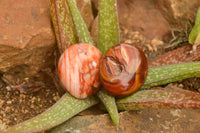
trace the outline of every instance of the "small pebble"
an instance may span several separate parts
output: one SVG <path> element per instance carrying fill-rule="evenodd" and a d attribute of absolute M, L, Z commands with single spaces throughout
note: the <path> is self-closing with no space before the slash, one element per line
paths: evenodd
<path fill-rule="evenodd" d="M 5 102 L 8 104 L 11 104 L 13 102 L 9 100 L 10 101 Z"/>
<path fill-rule="evenodd" d="M 179 84 L 178 86 L 179 88 L 183 88 L 183 84 Z"/>

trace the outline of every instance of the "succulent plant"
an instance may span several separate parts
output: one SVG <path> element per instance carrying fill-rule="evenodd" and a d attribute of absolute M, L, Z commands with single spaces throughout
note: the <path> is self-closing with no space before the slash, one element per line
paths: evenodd
<path fill-rule="evenodd" d="M 19 124 L 9 128 L 4 131 L 9 133 L 36 132 L 40 132 L 51 128 L 62 123 L 78 113 L 100 102 L 103 102 L 111 117 L 114 123 L 118 124 L 119 120 L 118 115 L 118 110 L 139 110 L 139 109 L 168 107 L 173 108 L 200 108 L 199 93 L 168 90 L 156 89 L 158 90 L 146 90 L 138 91 L 127 97 L 118 99 L 115 102 L 115 97 L 108 94 L 105 90 L 101 89 L 97 94 L 98 97 L 92 96 L 83 100 L 74 97 L 67 93 L 53 106 L 46 111 L 39 115 L 31 119 Z M 93 42 L 77 8 L 74 0 L 64 0 L 50 0 L 50 6 L 52 18 L 59 48 L 61 53 L 65 51 L 70 45 L 78 43 L 89 43 L 92 47 Z M 190 63 L 186 63 L 156 67 L 149 68 L 147 77 L 141 89 L 147 88 L 164 84 L 200 75 L 200 62 L 194 62 Z M 98 47 L 103 54 L 110 48 L 114 45 L 119 43 L 119 38 L 118 23 L 116 11 L 116 0 L 99 0 L 99 42 Z M 174 54 L 168 55 L 173 61 L 176 56 L 171 56 Z M 186 102 L 183 98 L 187 98 L 187 105 Z"/>

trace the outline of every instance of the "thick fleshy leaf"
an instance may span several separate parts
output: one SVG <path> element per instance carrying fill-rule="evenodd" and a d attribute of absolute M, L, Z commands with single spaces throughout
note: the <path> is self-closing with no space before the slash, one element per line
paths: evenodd
<path fill-rule="evenodd" d="M 117 7 L 117 1 L 115 0 L 99 0 L 99 7 L 98 30 L 98 47 L 100 51 L 104 54 L 105 54 L 108 49 L 114 45 L 118 44 L 119 42 L 119 26 L 118 22 Z"/>
<path fill-rule="evenodd" d="M 148 73 L 147 79 L 146 80 L 144 84 L 141 88 L 149 88 L 155 86 L 166 84 L 172 82 L 174 82 L 180 80 L 197 76 L 200 76 L 200 62 L 193 62 L 191 63 L 186 63 L 171 65 L 156 67 L 149 68 Z"/>
<path fill-rule="evenodd" d="M 195 109 L 200 108 L 200 93 L 197 93 L 179 89 L 181 90 L 172 89 L 174 90 L 168 89 L 155 89 L 151 90 L 145 90 L 139 91 L 128 97 L 121 99 L 117 99 L 116 102 L 117 106 L 119 110 L 136 110 L 152 108 L 177 108 L 182 109 L 180 108 L 191 109 Z"/>
<path fill-rule="evenodd" d="M 115 125 L 118 125 L 119 121 L 118 112 L 115 101 L 115 98 L 109 94 L 102 88 L 102 90 L 97 93 L 98 97 L 99 97 L 109 113 L 111 117 L 111 118 Z"/>
<path fill-rule="evenodd" d="M 90 35 L 86 25 L 84 22 L 83 18 L 81 16 L 74 0 L 66 0 L 67 4 L 70 9 L 71 15 L 73 19 L 77 34 L 78 34 L 79 41 L 77 42 L 82 43 L 88 43 L 93 45 L 93 42 Z"/>
<path fill-rule="evenodd" d="M 69 10 L 66 4 L 65 0 L 49 0 L 49 4 L 52 21 L 53 22 L 54 30 L 56 37 L 58 46 L 61 53 L 68 47 L 73 44 L 77 42 L 76 37 L 74 30 L 73 22 L 71 17 L 70 14 Z"/>
<path fill-rule="evenodd" d="M 197 12 L 196 19 L 195 20 L 195 24 L 190 33 L 189 36 L 188 41 L 189 39 L 189 43 L 193 44 L 193 45 L 196 50 L 196 46 L 199 45 L 200 45 L 200 7 Z"/>
<path fill-rule="evenodd" d="M 84 100 L 82 100 L 75 98 L 69 94 L 65 94 L 57 103 L 46 111 L 39 115 L 31 119 L 12 127 L 7 129 L 5 133 L 23 133 L 38 132 L 46 130 L 55 126 L 65 121 L 82 111 L 98 103 L 100 101 L 94 97 L 91 97 Z"/>
<path fill-rule="evenodd" d="M 98 29 L 98 47 L 100 51 L 104 54 L 109 48 L 119 43 L 119 37 L 118 22 L 117 5 L 117 1 L 115 0 L 99 0 L 99 10 Z M 112 119 L 115 125 L 116 125 L 120 122 L 119 121 L 118 111 L 115 104 L 115 98 L 102 90 L 97 94 L 97 95 L 104 104 Z"/>

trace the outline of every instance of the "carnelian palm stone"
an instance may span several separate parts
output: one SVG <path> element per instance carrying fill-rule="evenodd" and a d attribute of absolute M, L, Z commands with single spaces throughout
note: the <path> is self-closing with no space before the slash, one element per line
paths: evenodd
<path fill-rule="evenodd" d="M 121 43 L 121 44 L 116 45 L 111 48 L 106 52 L 105 56 L 102 57 L 100 64 L 100 77 L 101 83 L 106 90 L 111 94 L 118 97 L 122 97 L 127 96 L 138 90 L 141 87 L 145 80 L 147 75 L 148 67 L 147 60 L 145 55 L 142 50 L 140 50 L 137 46 L 130 44 L 125 43 Z"/>
<path fill-rule="evenodd" d="M 61 56 L 59 60 L 58 67 L 59 77 L 62 83 L 69 93 L 77 98 L 83 99 L 91 96 L 96 93 L 99 89 L 100 88 L 99 67 L 100 60 L 102 56 L 101 52 L 94 46 L 89 44 L 83 43 L 79 43 L 71 46 L 66 49 Z"/>

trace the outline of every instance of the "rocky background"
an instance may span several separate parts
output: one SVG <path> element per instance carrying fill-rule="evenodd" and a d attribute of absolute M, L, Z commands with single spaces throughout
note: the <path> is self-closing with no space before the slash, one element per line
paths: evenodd
<path fill-rule="evenodd" d="M 13 85 L 19 84 L 32 77 L 39 76 L 37 75 L 49 67 L 52 71 L 55 66 L 56 42 L 54 34 L 48 7 L 48 0 L 0 0 L 0 87 L 6 84 Z M 187 40 L 188 34 L 193 25 L 197 9 L 200 5 L 200 0 L 123 0 L 118 0 L 118 10 L 121 33 L 121 41 L 126 42 L 142 44 L 142 49 L 148 53 L 146 53 L 149 59 L 153 58 L 162 53 L 164 48 L 169 47 L 169 43 L 173 39 L 177 41 L 183 41 Z M 97 44 L 98 6 L 98 0 L 76 0 L 79 9 L 87 26 L 90 31 L 95 43 Z M 134 38 L 142 38 L 146 41 L 139 41 Z M 161 48 L 161 51 L 157 50 Z"/>
<path fill-rule="evenodd" d="M 24 78 L 27 76 L 33 76 L 41 70 L 54 64 L 54 56 L 53 54 L 56 48 L 56 42 L 51 22 L 48 6 L 48 0 L 9 0 L 11 1 L 1 0 L 0 3 L 0 70 L 1 77 L 7 74 L 11 75 L 16 74 Z M 138 32 L 148 39 L 153 40 L 162 45 L 162 41 L 166 42 L 169 41 L 169 37 L 173 29 L 175 29 L 181 32 L 187 31 L 193 24 L 196 12 L 200 4 L 199 0 L 184 0 L 180 1 L 174 0 L 147 0 L 143 1 L 139 0 L 118 0 L 118 6 L 119 20 L 122 33 L 121 34 L 123 38 L 129 32 Z M 76 0 L 80 11 L 96 43 L 97 43 L 97 26 L 98 0 Z M 130 34 L 128 38 L 132 38 Z"/>
<path fill-rule="evenodd" d="M 0 72 L 2 76 L 6 73 L 12 74 L 21 73 L 22 77 L 30 76 L 34 75 L 41 70 L 54 64 L 53 53 L 56 47 L 56 42 L 51 22 L 48 6 L 48 0 L 9 0 L 11 1 L 1 0 L 0 5 Z M 195 17 L 196 11 L 200 4 L 199 0 L 184 0 L 180 1 L 174 0 L 147 0 L 143 1 L 139 0 L 118 0 L 118 9 L 120 26 L 122 31 L 122 37 L 130 32 L 135 32 L 137 31 L 145 37 L 150 40 L 164 41 L 167 42 L 173 29 L 175 29 L 181 32 L 187 31 L 192 26 Z M 97 26 L 98 0 L 77 0 L 77 4 L 84 19 L 96 43 L 97 43 Z"/>

